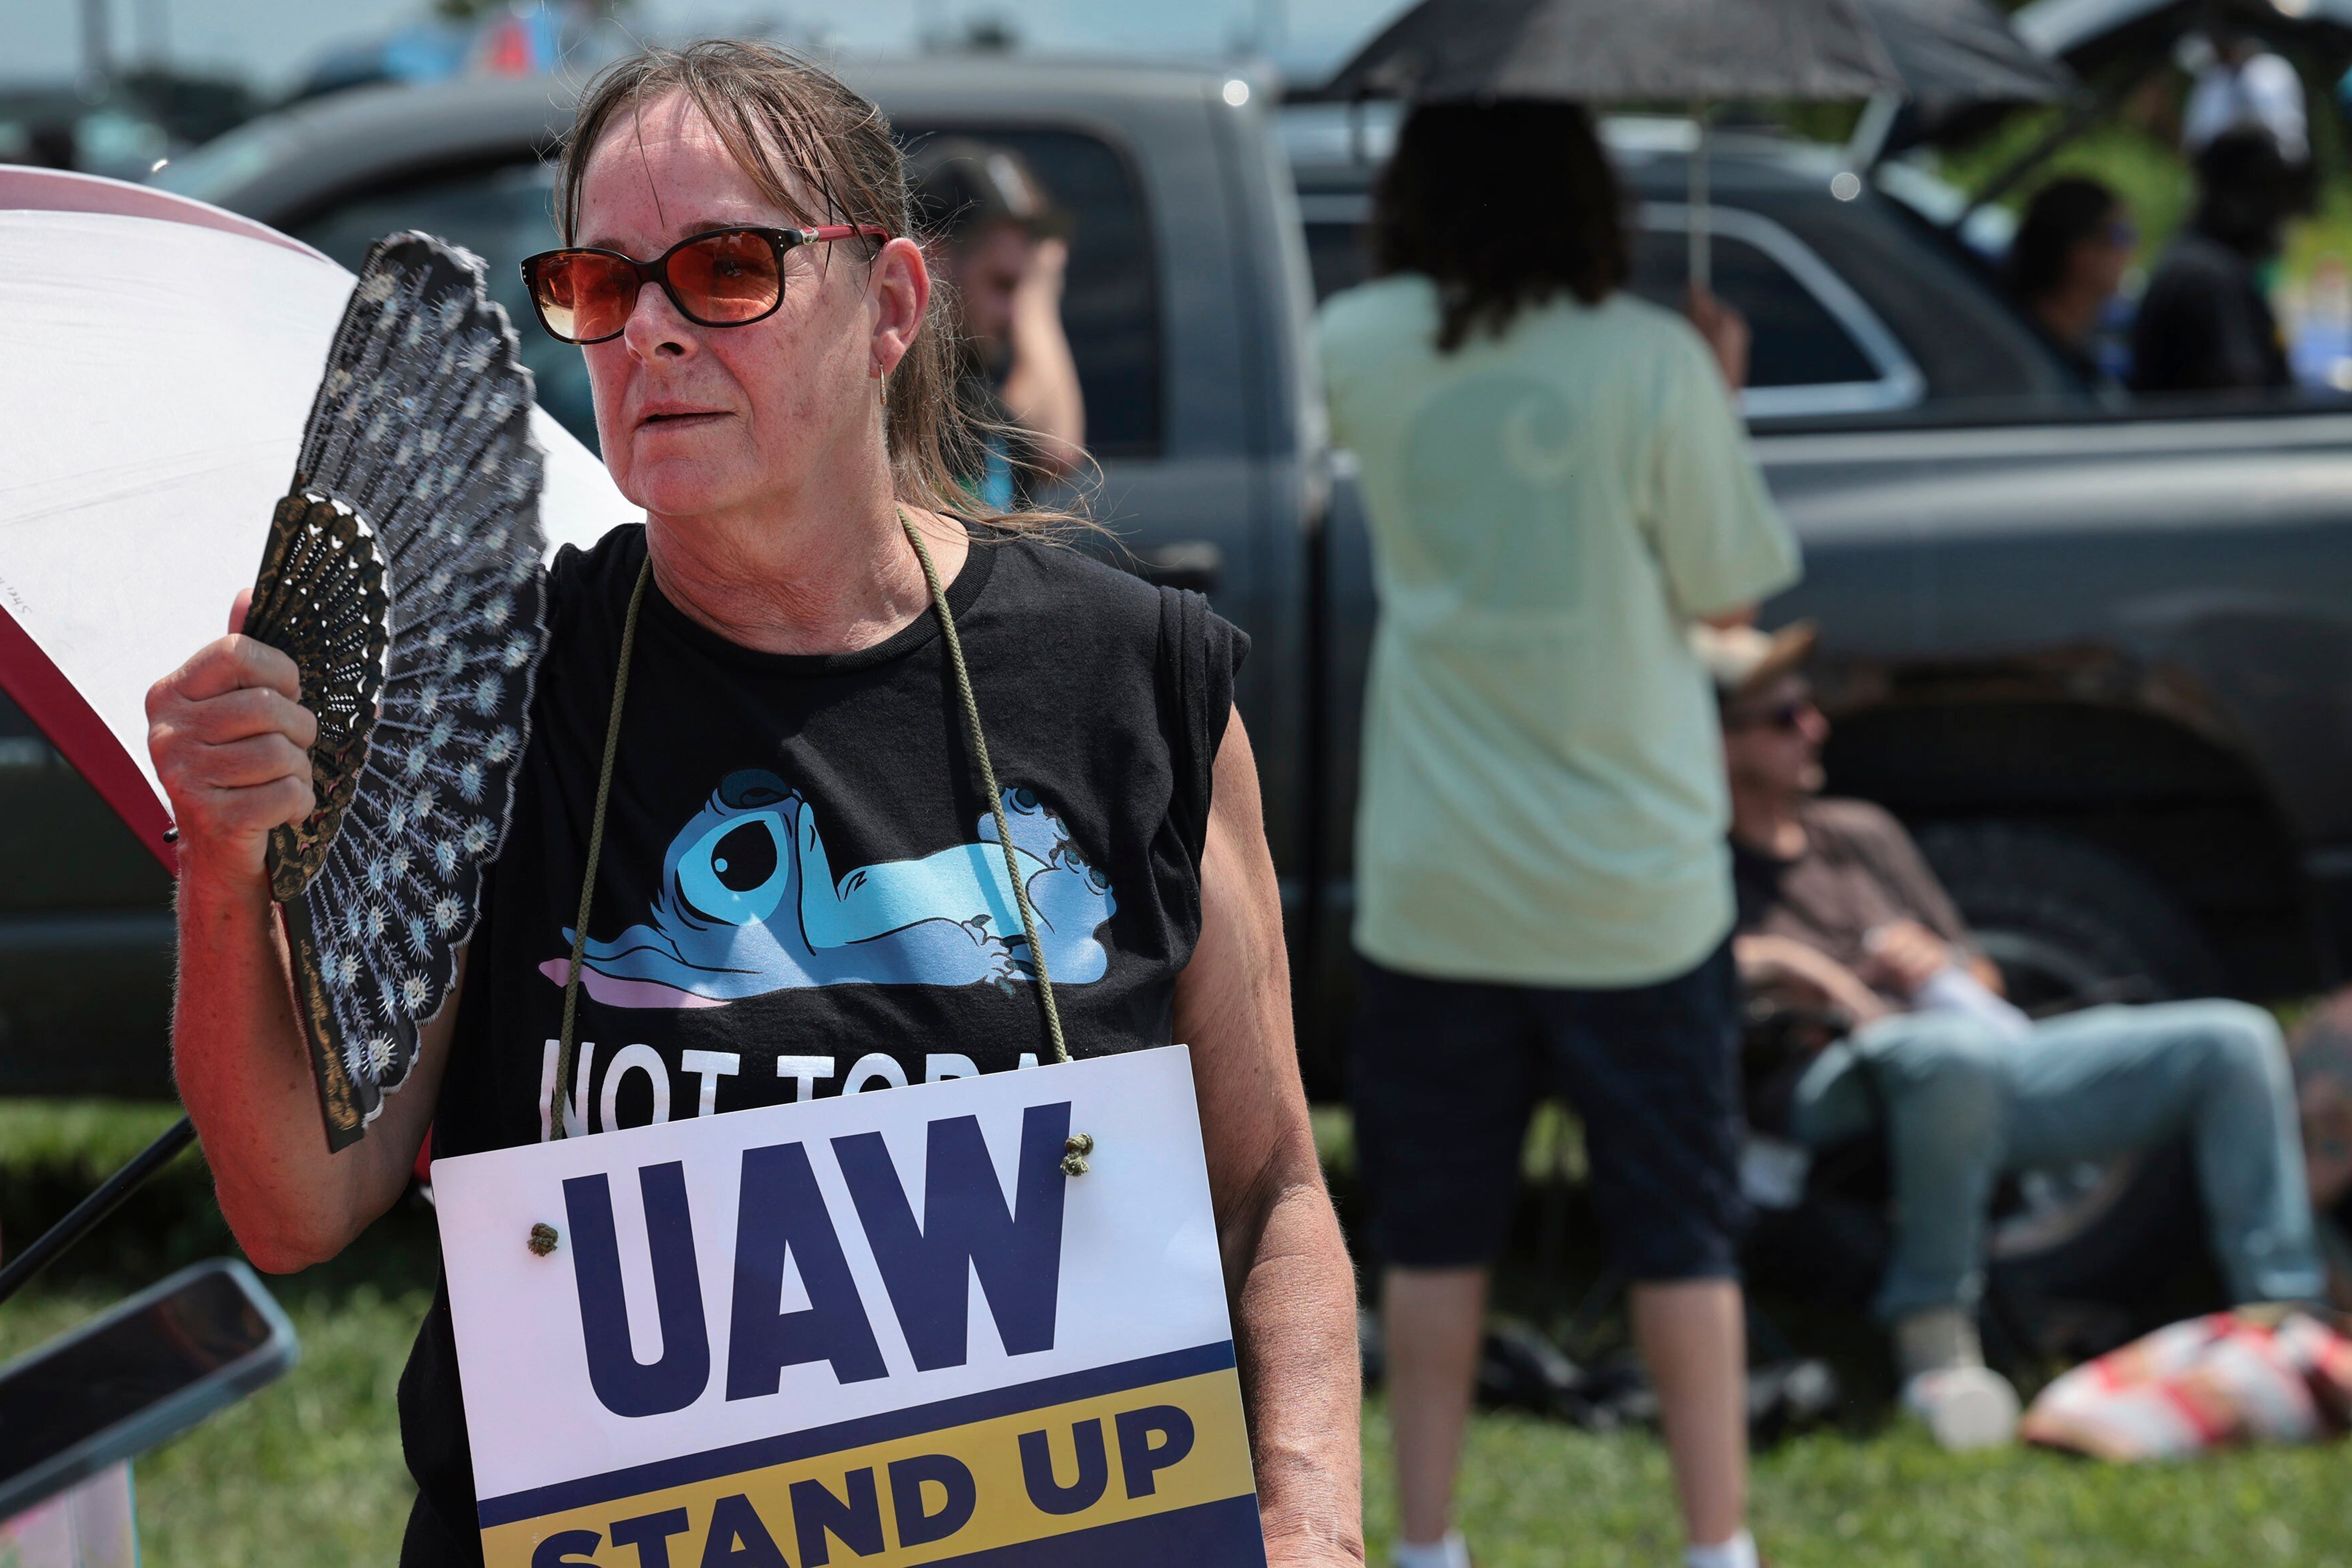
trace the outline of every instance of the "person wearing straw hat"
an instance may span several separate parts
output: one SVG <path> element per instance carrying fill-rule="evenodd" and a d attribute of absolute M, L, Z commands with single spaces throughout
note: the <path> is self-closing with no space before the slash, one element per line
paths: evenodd
<path fill-rule="evenodd" d="M 1360 1561 L 1354 1278 L 1322 1181 L 1292 1044 L 1280 910 L 1249 746 L 1232 703 L 1244 639 L 1198 595 L 1154 588 L 1046 538 L 1039 514 L 977 512 L 942 454 L 955 414 L 900 154 L 882 112 L 821 68 L 766 45 L 716 41 L 623 61 L 584 92 L 556 180 L 561 247 L 524 264 L 541 327 L 583 348 L 607 467 L 647 521 L 559 555 L 546 580 L 547 633 L 510 822 L 451 1002 L 424 1026 L 420 1057 L 362 1142 L 326 1152 L 263 866 L 268 831 L 310 812 L 312 721 L 285 656 L 237 636 L 212 643 L 152 691 L 150 744 L 182 834 L 174 1066 L 231 1225 L 256 1264 L 286 1272 L 335 1255 L 400 1196 L 429 1121 L 436 1154 L 457 1154 L 1182 1041 L 1190 1047 L 1270 1563 L 1334 1568 Z M 401 1558 L 409 1567 L 483 1561 L 446 1284 L 427 1314 L 401 1387 L 403 1442 L 419 1489 Z M 429 757 L 409 809 L 477 833 L 461 767 L 432 774 Z M 372 765 L 405 768 L 419 740 L 394 731 Z"/>
<path fill-rule="evenodd" d="M 1802 672 L 1815 630 L 1802 623 L 1769 637 L 1749 627 L 1692 634 L 1717 691 L 1732 806 L 1732 842 L 1741 917 L 1735 950 L 1742 982 L 1759 995 L 1801 1010 L 1841 1016 L 1853 1031 L 1790 1067 L 1787 1132 L 1814 1149 L 1883 1130 L 1892 1168 L 1895 1249 L 1874 1306 L 1894 1334 L 1906 1407 L 1949 1448 L 2006 1443 L 2019 1421 L 2015 1391 L 1983 1362 L 1974 1315 L 1983 1289 L 1986 1215 L 2000 1174 L 2108 1161 L 2188 1136 L 2194 1143 L 2210 1241 L 2235 1300 L 2317 1300 L 2323 1289 L 2289 1065 L 2276 1022 L 2263 1009 L 2227 999 L 2095 1008 L 2035 1022 L 2001 998 L 2001 981 L 1908 834 L 1890 814 L 1866 801 L 1823 798 L 1820 750 L 1830 731 Z"/>
<path fill-rule="evenodd" d="M 1352 1041 L 1352 1101 L 1381 1276 L 1386 1362 L 1401 1491 L 1403 1568 L 1461 1568 L 1468 1549 L 1448 1520 L 1489 1271 L 1507 1235 L 1523 1130 L 1537 1098 L 1561 1089 L 1582 1118 L 1596 1203 L 1613 1258 L 1630 1279 L 1633 1326 L 1657 1384 L 1694 1565 L 1747 1568 L 1744 1325 L 1737 1271 L 1737 1001 L 1727 942 L 1733 919 L 1720 753 L 1706 684 L 1683 635 L 1695 619 L 1732 619 L 1797 576 L 1797 548 L 1767 496 L 1715 354 L 1689 321 L 1630 296 L 1622 195 L 1585 111 L 1562 103 L 1418 107 L 1375 196 L 1376 279 L 1326 302 L 1319 329 L 1335 437 L 1360 460 L 1381 603 L 1364 728 L 1354 940 L 1361 962 L 1362 1017 Z"/>

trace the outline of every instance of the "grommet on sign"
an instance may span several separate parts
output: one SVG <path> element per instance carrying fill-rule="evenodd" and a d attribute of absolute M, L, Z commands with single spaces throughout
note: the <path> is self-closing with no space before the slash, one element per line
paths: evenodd
<path fill-rule="evenodd" d="M 1074 1177 L 1087 1173 L 1090 1167 L 1087 1157 L 1094 1151 L 1095 1142 L 1089 1134 L 1080 1132 L 1070 1135 L 1066 1141 L 1066 1152 L 1061 1163 L 1066 1174 Z"/>
<path fill-rule="evenodd" d="M 544 1258 L 555 1253 L 559 1245 L 559 1234 L 553 1226 L 544 1222 L 538 1222 L 533 1225 L 529 1234 L 527 1244 L 529 1250 L 537 1257 Z"/>

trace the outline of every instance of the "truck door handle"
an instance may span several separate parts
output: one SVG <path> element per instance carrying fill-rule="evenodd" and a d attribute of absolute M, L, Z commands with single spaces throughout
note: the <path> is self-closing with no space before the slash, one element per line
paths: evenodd
<path fill-rule="evenodd" d="M 1169 542 L 1136 552 L 1136 574 L 1152 584 L 1214 595 L 1222 580 L 1223 549 L 1212 541 L 1192 540 Z"/>

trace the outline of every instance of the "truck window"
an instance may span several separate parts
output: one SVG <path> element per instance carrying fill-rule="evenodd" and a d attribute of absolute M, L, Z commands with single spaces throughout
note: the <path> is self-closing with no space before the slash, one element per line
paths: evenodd
<path fill-rule="evenodd" d="M 1739 402 L 1750 419 L 1891 410 L 1916 405 L 1925 395 L 1926 379 L 1903 346 L 1843 278 L 1790 231 L 1770 218 L 1741 207 L 1717 205 L 1707 209 L 1713 289 L 1746 316 L 1752 331 L 1749 375 Z M 1687 290 L 1690 208 L 1679 203 L 1650 202 L 1642 205 L 1633 245 L 1633 291 L 1670 308 L 1680 309 Z"/>
<path fill-rule="evenodd" d="M 1160 330 L 1153 248 L 1142 198 L 1127 162 L 1101 139 L 1070 132 L 925 127 L 925 131 L 978 135 L 1017 151 L 1074 221 L 1063 314 L 1086 399 L 1089 449 L 1099 458 L 1156 456 L 1161 446 Z M 294 229 L 297 236 L 355 271 L 373 240 L 396 230 L 420 228 L 472 249 L 487 260 L 490 292 L 516 322 L 524 362 L 537 376 L 541 404 L 593 450 L 597 444 L 587 371 L 577 349 L 553 341 L 537 327 L 520 280 L 520 258 L 554 246 L 552 167 L 534 161 L 515 161 L 449 170 L 352 194 Z"/>
<path fill-rule="evenodd" d="M 352 194 L 293 230 L 296 236 L 355 271 L 374 240 L 398 230 L 422 229 L 472 250 L 486 259 L 488 291 L 515 322 L 522 359 L 537 379 L 539 403 L 593 450 L 598 447 L 587 372 L 579 350 L 546 336 L 536 322 L 520 274 L 521 258 L 558 244 L 552 219 L 553 168 L 535 162 L 509 162 L 448 171 Z"/>
<path fill-rule="evenodd" d="M 1067 130 L 929 123 L 900 127 L 901 141 L 910 147 L 930 135 L 968 136 L 1007 148 L 1025 161 L 1055 205 L 1073 219 L 1062 313 L 1084 393 L 1088 449 L 1101 459 L 1157 456 L 1162 446 L 1161 329 L 1153 240 L 1146 206 L 1131 165 L 1119 151 L 1099 137 Z"/>
<path fill-rule="evenodd" d="M 1710 241 L 1713 289 L 1746 315 L 1752 335 L 1748 384 L 1752 387 L 1777 387 L 1874 381 L 1879 374 L 1845 329 L 1789 272 L 1750 242 L 1717 234 Z M 1688 274 L 1688 239 L 1685 232 L 1645 229 L 1634 236 L 1633 291 L 1670 309 L 1682 309 Z"/>
<path fill-rule="evenodd" d="M 1710 208 L 1712 274 L 1715 289 L 1747 316 L 1753 335 L 1748 383 L 1741 402 L 1752 418 L 1899 408 L 1920 400 L 1925 382 L 1907 354 L 1843 280 L 1781 226 L 1741 208 Z M 1370 199 L 1357 193 L 1301 193 L 1309 261 L 1318 299 L 1363 280 L 1369 269 L 1362 228 Z M 1645 204 L 1633 238 L 1633 292 L 1671 309 L 1681 310 L 1687 277 L 1687 210 L 1676 204 Z"/>

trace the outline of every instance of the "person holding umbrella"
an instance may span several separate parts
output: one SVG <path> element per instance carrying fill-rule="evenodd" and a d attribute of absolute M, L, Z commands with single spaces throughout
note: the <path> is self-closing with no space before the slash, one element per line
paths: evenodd
<path fill-rule="evenodd" d="M 1595 1200 L 1614 1260 L 1631 1279 L 1633 1324 L 1658 1390 L 1695 1568 L 1753 1568 L 1746 1529 L 1745 1358 L 1738 1268 L 1738 998 L 1727 940 L 1734 921 L 1720 746 L 1708 685 L 1685 640 L 1693 621 L 1737 622 L 1798 575 L 1797 548 L 1766 496 L 1717 360 L 1736 361 L 1736 317 L 1711 310 L 1717 352 L 1684 319 L 1630 297 L 1623 198 L 1586 110 L 1566 103 L 1507 100 L 1415 108 L 1374 197 L 1375 280 L 1328 300 L 1319 328 L 1335 438 L 1359 454 L 1381 604 L 1365 724 L 1355 932 L 1363 981 L 1351 1091 L 1378 1252 L 1402 1520 L 1402 1568 L 1462 1568 L 1467 1550 L 1447 1520 L 1490 1266 L 1505 1240 L 1523 1131 L 1535 1100 L 1561 1090 L 1583 1119 Z"/>

